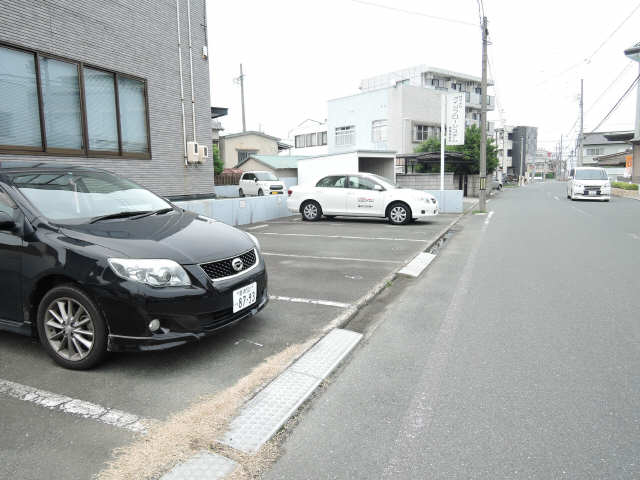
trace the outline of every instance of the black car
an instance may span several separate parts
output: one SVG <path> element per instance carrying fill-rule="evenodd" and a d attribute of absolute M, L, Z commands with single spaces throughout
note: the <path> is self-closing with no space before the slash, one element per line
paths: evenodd
<path fill-rule="evenodd" d="M 184 210 L 130 181 L 104 171 L 66 165 L 7 161 L 0 163 L 0 329 L 36 336 L 54 360 L 67 368 L 80 369 L 90 368 L 102 360 L 107 351 L 139 351 L 169 348 L 197 340 L 220 328 L 256 314 L 268 303 L 267 274 L 258 241 L 251 235 L 217 221 Z"/>

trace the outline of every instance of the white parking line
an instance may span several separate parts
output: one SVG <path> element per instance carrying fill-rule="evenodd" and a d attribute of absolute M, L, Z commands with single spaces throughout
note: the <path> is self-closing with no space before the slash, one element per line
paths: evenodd
<path fill-rule="evenodd" d="M 268 297 L 272 300 L 288 301 L 295 303 L 304 303 L 318 305 L 331 306 L 341 308 L 348 308 L 352 306 L 347 303 L 338 302 L 326 300 L 322 300 L 302 298 L 295 298 L 284 296 L 279 296 L 271 295 Z"/>
<path fill-rule="evenodd" d="M 309 234 L 289 233 L 261 232 L 259 232 L 260 235 L 283 236 L 313 237 L 322 238 L 344 239 L 367 240 L 397 241 L 416 242 L 420 242 L 424 243 L 425 239 L 392 238 L 388 237 L 368 237 L 356 236 L 334 235 Z"/>
<path fill-rule="evenodd" d="M 270 252 L 262 252 L 262 255 L 267 256 L 276 256 L 298 258 L 304 258 L 324 260 L 351 261 L 381 263 L 397 264 L 404 263 L 400 261 L 390 260 L 367 259 L 357 258 L 335 257 L 325 256 L 298 255 L 296 254 L 286 254 Z"/>
<path fill-rule="evenodd" d="M 262 224 L 264 225 L 259 225 L 247 228 L 247 230 L 254 230 L 268 227 L 270 225 L 266 224 Z"/>
<path fill-rule="evenodd" d="M 0 379 L 0 393 L 21 400 L 52 410 L 97 421 L 109 425 L 140 433 L 146 432 L 145 419 L 119 410 L 103 407 L 99 405 L 46 391 L 6 380 Z"/>
<path fill-rule="evenodd" d="M 489 211 L 487 217 L 485 220 L 485 225 L 488 225 L 491 219 L 494 214 L 494 211 Z"/>

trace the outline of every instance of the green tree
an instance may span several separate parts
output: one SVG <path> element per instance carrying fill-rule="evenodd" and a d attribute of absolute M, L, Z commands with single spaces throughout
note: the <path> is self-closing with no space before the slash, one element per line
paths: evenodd
<path fill-rule="evenodd" d="M 446 151 L 461 153 L 473 160 L 472 164 L 468 167 L 463 167 L 457 170 L 458 173 L 464 173 L 475 174 L 479 173 L 480 153 L 480 144 L 481 134 L 480 130 L 475 124 L 466 129 L 465 134 L 465 145 L 445 146 Z M 493 137 L 487 137 L 487 173 L 493 172 L 496 168 L 498 164 L 497 150 Z M 430 138 L 415 148 L 415 152 L 440 152 L 440 138 Z M 429 169 L 434 172 L 439 172 L 439 164 Z M 454 169 L 447 166 L 445 171 L 454 171 Z"/>
<path fill-rule="evenodd" d="M 220 156 L 220 153 L 219 146 L 215 144 L 213 145 L 212 154 L 214 166 L 214 171 L 215 175 L 218 175 L 223 171 L 224 167 L 224 163 Z"/>

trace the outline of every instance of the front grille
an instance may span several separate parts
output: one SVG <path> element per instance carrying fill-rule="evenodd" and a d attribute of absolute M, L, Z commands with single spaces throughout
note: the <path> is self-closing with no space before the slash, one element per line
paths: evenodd
<path fill-rule="evenodd" d="M 202 264 L 200 266 L 210 278 L 214 280 L 239 274 L 249 269 L 255 265 L 257 260 L 255 249 L 253 249 L 245 253 L 236 257 L 232 257 L 224 260 Z M 242 259 L 243 268 L 239 270 L 235 270 L 232 265 L 232 261 L 237 258 Z"/>
<path fill-rule="evenodd" d="M 271 185 L 270 188 L 272 190 L 282 190 L 283 188 L 283 186 L 281 185 Z"/>

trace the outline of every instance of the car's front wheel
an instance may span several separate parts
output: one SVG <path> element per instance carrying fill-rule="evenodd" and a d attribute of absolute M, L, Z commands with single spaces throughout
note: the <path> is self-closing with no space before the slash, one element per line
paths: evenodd
<path fill-rule="evenodd" d="M 47 352 L 55 361 L 66 368 L 79 370 L 91 368 L 103 360 L 107 352 L 107 330 L 105 322 L 93 301 L 80 288 L 70 284 L 55 287 L 45 294 L 39 305 L 37 319 L 37 328 L 40 341 Z"/>
<path fill-rule="evenodd" d="M 322 211 L 320 205 L 315 201 L 306 201 L 302 206 L 301 211 L 303 220 L 310 221 L 316 221 L 320 219 L 322 215 Z"/>
<path fill-rule="evenodd" d="M 239 197 L 243 198 L 244 196 L 245 198 L 245 194 L 242 188 L 240 188 L 239 191 Z"/>
<path fill-rule="evenodd" d="M 396 225 L 400 225 L 409 223 L 411 221 L 412 215 L 410 208 L 404 202 L 398 202 L 391 205 L 388 210 L 388 218 L 390 223 Z"/>
<path fill-rule="evenodd" d="M 263 196 L 264 194 L 262 189 L 259 189 L 257 193 L 258 196 Z"/>

